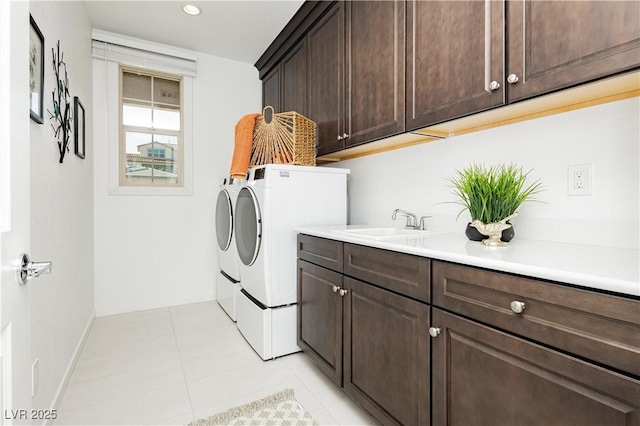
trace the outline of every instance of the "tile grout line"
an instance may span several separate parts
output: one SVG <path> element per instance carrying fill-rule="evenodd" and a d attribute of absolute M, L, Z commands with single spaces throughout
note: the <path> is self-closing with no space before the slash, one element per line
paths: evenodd
<path fill-rule="evenodd" d="M 173 387 L 168 385 L 159 387 L 149 390 L 141 391 L 130 394 L 110 400 L 106 401 L 102 401 L 95 403 L 90 404 L 82 407 L 76 408 L 72 410 L 60 411 L 60 414 L 70 414 L 95 407 L 97 407 L 113 403 L 116 403 L 124 400 L 151 392 L 166 389 L 172 388 Z"/>
<path fill-rule="evenodd" d="M 173 313 L 170 306 L 168 309 L 171 322 L 172 330 L 175 342 L 179 360 L 180 366 L 181 371 L 185 386 L 188 398 L 191 412 L 192 421 L 198 420 L 195 417 L 195 411 L 193 405 L 191 394 L 186 378 L 186 374 L 184 368 L 182 355 L 178 343 L 178 338 L 176 333 L 174 320 Z"/>
<path fill-rule="evenodd" d="M 126 399 L 166 388 L 168 389 L 173 386 L 168 385 L 155 387 L 153 389 L 149 389 L 132 393 L 109 400 L 97 402 L 70 410 L 60 411 L 60 413 L 69 414 L 96 407 L 125 400 Z M 74 382 L 72 383 L 82 383 L 105 378 L 114 374 L 111 373 L 96 377 Z M 131 370 L 115 373 L 116 374 L 124 374 Z M 168 311 L 171 321 L 172 319 L 171 312 Z M 177 346 L 177 340 L 176 343 L 176 350 L 180 356 Z M 171 330 L 173 334 L 175 340 L 175 331 Z M 182 369 L 182 364 L 181 359 L 179 359 L 181 367 Z M 191 406 L 191 401 L 189 396 L 190 408 Z M 193 409 L 191 413 L 193 418 Z M 184 379 L 184 372 L 182 372 L 183 376 Z M 187 388 L 187 394 L 188 392 L 188 386 Z"/>

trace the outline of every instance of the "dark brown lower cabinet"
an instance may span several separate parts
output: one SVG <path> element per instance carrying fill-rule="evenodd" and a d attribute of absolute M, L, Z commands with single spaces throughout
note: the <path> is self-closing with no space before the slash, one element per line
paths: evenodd
<path fill-rule="evenodd" d="M 347 291 L 344 298 L 344 388 L 347 393 L 384 424 L 428 425 L 430 421 L 429 333 L 429 306 L 416 301 L 344 276 L 344 286 Z"/>
<path fill-rule="evenodd" d="M 306 352 L 317 366 L 339 386 L 342 386 L 342 359 L 343 299 L 338 291 L 341 287 L 343 278 L 341 274 L 305 261 L 298 258 L 298 297 L 297 326 L 298 346 Z"/>
<path fill-rule="evenodd" d="M 636 425 L 640 424 L 640 381 L 558 351 L 542 346 L 434 307 L 432 311 L 432 326 L 439 328 L 440 334 L 431 340 L 432 360 L 432 425 L 509 425 L 556 425 L 569 426 Z"/>
<path fill-rule="evenodd" d="M 430 425 L 430 354 L 429 327 L 430 309 L 428 304 L 383 288 L 394 283 L 394 279 L 381 280 L 384 274 L 401 278 L 410 286 L 429 287 L 429 261 L 413 256 L 374 249 L 370 252 L 360 252 L 352 244 L 345 248 L 343 243 L 310 236 L 298 235 L 298 344 L 317 366 L 359 404 L 384 425 Z M 379 260 L 375 265 L 361 270 L 368 255 Z M 349 264 L 343 274 L 343 253 Z M 379 256 L 390 256 L 385 264 Z M 352 277 L 368 279 L 370 283 Z M 417 275 L 424 275 L 420 281 Z"/>
<path fill-rule="evenodd" d="M 616 296 L 515 275 L 300 234 L 298 241 L 298 344 L 321 370 L 381 423 L 386 425 L 523 426 L 640 426 L 640 379 L 637 374 L 637 365 L 640 361 L 640 303 L 637 298 Z"/>

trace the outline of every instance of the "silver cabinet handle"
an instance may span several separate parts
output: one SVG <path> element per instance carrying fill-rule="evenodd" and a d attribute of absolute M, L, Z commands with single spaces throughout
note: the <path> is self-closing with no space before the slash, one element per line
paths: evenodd
<path fill-rule="evenodd" d="M 20 267 L 17 273 L 18 284 L 22 286 L 27 284 L 27 281 L 40 276 L 42 274 L 50 274 L 52 269 L 52 261 L 38 262 L 32 262 L 28 254 L 22 254 L 20 261 Z"/>
<path fill-rule="evenodd" d="M 489 85 L 489 89 L 492 91 L 494 91 L 500 88 L 500 84 L 497 81 L 493 80 L 495 81 L 491 81 Z"/>
<path fill-rule="evenodd" d="M 342 140 L 342 136 L 338 135 L 337 138 L 337 140 Z"/>
<path fill-rule="evenodd" d="M 345 139 L 349 137 L 350 136 L 346 133 L 343 133 L 342 138 Z"/>
<path fill-rule="evenodd" d="M 334 285 L 332 289 L 334 293 L 338 292 L 339 289 L 340 291 L 340 287 Z"/>
<path fill-rule="evenodd" d="M 510 307 L 513 312 L 517 314 L 521 314 L 525 309 L 525 303 L 523 302 L 517 301 L 513 301 L 510 303 Z"/>
<path fill-rule="evenodd" d="M 441 333 L 441 329 L 437 327 L 431 327 L 430 326 L 429 331 L 430 336 L 435 338 L 436 337 Z"/>
<path fill-rule="evenodd" d="M 344 289 L 340 289 L 339 292 L 341 296 L 343 296 L 348 293 L 348 290 Z"/>
<path fill-rule="evenodd" d="M 508 83 L 513 84 L 517 83 L 519 80 L 518 76 L 515 74 L 510 74 L 507 78 Z"/>

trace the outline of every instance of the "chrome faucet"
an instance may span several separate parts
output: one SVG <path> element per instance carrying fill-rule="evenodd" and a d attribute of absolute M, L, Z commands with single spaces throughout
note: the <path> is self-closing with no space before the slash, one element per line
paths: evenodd
<path fill-rule="evenodd" d="M 424 218 L 425 219 L 432 216 L 421 216 L 419 223 L 417 217 L 414 213 L 401 209 L 395 209 L 392 214 L 392 220 L 396 219 L 398 213 L 405 215 L 407 219 L 405 229 L 412 229 L 427 230 Z"/>
<path fill-rule="evenodd" d="M 401 209 L 395 209 L 392 214 L 392 220 L 395 220 L 398 213 L 402 214 L 402 215 L 406 216 L 407 219 L 405 228 L 410 229 L 419 229 L 418 223 L 417 222 L 417 218 L 415 214 L 405 210 Z"/>

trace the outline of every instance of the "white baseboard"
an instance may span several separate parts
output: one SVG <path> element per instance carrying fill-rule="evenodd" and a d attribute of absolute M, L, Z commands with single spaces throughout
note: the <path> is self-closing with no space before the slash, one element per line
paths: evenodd
<path fill-rule="evenodd" d="M 134 303 L 122 304 L 100 307 L 96 305 L 96 317 L 101 317 L 111 315 L 161 308 L 193 303 L 204 302 L 214 300 L 216 299 L 211 291 L 203 294 L 191 295 L 178 298 L 164 299 Z"/>
<path fill-rule="evenodd" d="M 79 358 L 93 324 L 96 317 L 96 313 L 94 309 L 88 321 L 77 345 L 66 369 L 61 382 L 58 388 L 51 405 L 51 410 L 57 410 L 60 404 Z M 54 420 L 48 420 L 43 424 L 47 425 L 51 424 Z"/>

